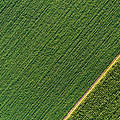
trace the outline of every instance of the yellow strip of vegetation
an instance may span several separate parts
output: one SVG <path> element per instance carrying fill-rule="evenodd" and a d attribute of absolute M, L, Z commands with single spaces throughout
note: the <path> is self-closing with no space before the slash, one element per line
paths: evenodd
<path fill-rule="evenodd" d="M 108 67 L 98 78 L 86 92 L 75 105 L 69 112 L 67 115 L 68 116 L 65 116 L 63 120 L 67 120 L 70 116 L 78 107 L 81 103 L 81 102 L 85 100 L 86 97 L 94 88 L 106 74 L 112 67 L 116 62 L 118 60 L 120 60 L 120 55 L 118 55 L 112 62 Z"/>

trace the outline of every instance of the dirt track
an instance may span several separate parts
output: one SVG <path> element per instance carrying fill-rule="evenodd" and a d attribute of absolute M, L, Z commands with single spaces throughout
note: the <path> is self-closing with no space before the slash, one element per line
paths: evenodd
<path fill-rule="evenodd" d="M 65 116 L 63 120 L 67 120 L 73 112 L 81 103 L 86 97 L 93 89 L 100 81 L 105 75 L 112 67 L 116 62 L 119 58 L 120 61 L 120 55 L 118 55 L 112 62 L 104 72 L 98 77 L 92 85 L 85 93 L 80 99 L 68 113 L 67 116 Z"/>

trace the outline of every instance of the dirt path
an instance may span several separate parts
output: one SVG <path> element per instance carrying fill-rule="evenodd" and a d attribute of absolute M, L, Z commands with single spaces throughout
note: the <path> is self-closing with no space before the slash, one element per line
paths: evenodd
<path fill-rule="evenodd" d="M 78 107 L 81 103 L 86 97 L 93 89 L 100 81 L 105 75 L 112 67 L 116 62 L 119 58 L 120 61 L 120 55 L 118 55 L 112 62 L 108 67 L 97 79 L 96 81 L 95 79 L 95 81 L 92 85 L 85 93 L 75 105 L 68 113 L 67 116 L 65 116 L 63 120 L 67 120 L 76 108 L 78 108 Z"/>

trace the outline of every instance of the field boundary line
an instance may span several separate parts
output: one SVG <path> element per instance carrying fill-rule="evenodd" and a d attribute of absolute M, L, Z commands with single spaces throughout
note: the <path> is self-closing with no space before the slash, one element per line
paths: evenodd
<path fill-rule="evenodd" d="M 89 89 L 88 87 L 88 89 L 84 94 L 74 106 L 68 113 L 64 118 L 63 120 L 67 120 L 71 115 L 78 107 L 85 99 L 90 92 L 94 89 L 97 84 L 99 84 L 99 83 L 101 80 L 106 74 L 107 72 L 108 74 L 108 72 L 119 59 L 120 61 L 120 53 L 118 56 L 114 58 L 114 59 L 110 64 L 104 71 L 95 81 L 91 86 Z"/>

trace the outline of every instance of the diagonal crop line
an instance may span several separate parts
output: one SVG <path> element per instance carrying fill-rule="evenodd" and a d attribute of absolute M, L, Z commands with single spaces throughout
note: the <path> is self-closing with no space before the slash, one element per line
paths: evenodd
<path fill-rule="evenodd" d="M 77 36 L 70 45 L 64 52 L 62 56 L 61 54 L 61 57 L 57 60 L 59 61 L 64 55 L 64 54 L 68 53 L 67 52 L 70 48 L 74 42 L 74 41 L 78 39 L 81 34 L 85 29 L 92 21 L 93 19 L 94 21 L 94 19 L 100 12 L 103 8 L 109 1 L 110 0 L 106 1 L 104 5 L 102 7 L 97 13 L 98 14 L 95 14 L 85 27 L 83 29 Z M 80 43 L 80 40 L 79 40 L 75 46 Z"/>
<path fill-rule="evenodd" d="M 10 0 L 7 4 L 7 6 L 6 4 L 0 12 L 0 15 L 5 9 L 5 8 L 9 7 L 10 3 L 11 5 L 12 3 Z M 16 2 L 13 4 L 13 8 L 15 6 L 18 1 L 14 1 Z M 8 5 L 8 3 L 9 3 L 9 4 Z"/>
<path fill-rule="evenodd" d="M 17 20 L 21 17 L 24 11 L 25 10 L 29 7 L 30 3 L 21 11 L 21 12 L 19 16 L 19 18 L 18 16 L 12 25 L 12 28 L 13 26 Z M 13 33 L 10 38 L 10 39 L 7 43 L 7 45 L 2 46 L 4 47 L 4 49 L 3 48 L 1 53 L 4 52 L 3 50 L 6 48 L 3 46 L 6 46 L 13 40 L 11 40 L 16 33 L 16 31 L 14 32 Z M 32 26 L 33 28 L 35 23 L 36 25 L 36 20 L 35 22 Z M 24 23 L 29 22 L 27 20 L 23 23 L 26 24 Z M 46 8 L 42 10 L 44 11 L 41 13 L 43 13 Z M 10 23 L 7 23 L 9 24 L 5 26 L 9 26 Z M 38 8 L 40 7 L 41 8 L 40 11 L 42 9 L 40 5 Z M 23 21 L 19 22 L 18 26 L 21 22 L 22 22 Z M 35 13 L 34 11 L 33 15 Z M 27 34 L 23 35 L 25 36 Z M 37 20 L 39 17 L 36 19 Z M 19 41 L 18 39 L 17 41 Z M 40 15 L 41 15 L 41 14 L 40 13 Z M 30 30 L 29 29 L 29 31 L 30 31 Z M 5 37 L 5 36 L 4 35 L 4 37 Z M 9 51 L 8 50 L 8 52 L 9 52 Z M 23 38 L 24 38 L 24 37 L 23 37 Z"/>
<path fill-rule="evenodd" d="M 87 57 L 86 59 L 88 59 Z M 47 91 L 49 91 L 48 89 Z M 39 98 L 38 100 L 40 100 Z M 91 58 L 91 57 L 90 56 L 90 58 Z M 54 87 L 55 89 L 55 86 Z"/>
<path fill-rule="evenodd" d="M 40 32 L 39 31 L 37 35 L 39 35 Z M 38 27 L 39 27 L 39 26 L 38 25 Z"/>
<path fill-rule="evenodd" d="M 47 45 L 45 44 L 42 49 Z M 40 49 L 40 51 L 41 51 L 41 50 Z"/>
<path fill-rule="evenodd" d="M 22 12 L 21 10 L 20 13 L 19 17 L 18 16 L 14 22 L 18 19 L 19 19 L 20 15 L 21 16 L 25 9 L 26 10 L 30 4 L 32 2 L 28 2 L 30 3 L 28 4 L 27 5 L 24 9 L 23 5 L 19 8 L 23 8 Z M 17 16 L 13 16 L 15 17 L 9 18 L 9 22 L 2 27 L 5 29 L 9 26 L 11 20 L 15 18 Z M 14 12 L 12 11 L 10 11 L 11 9 L 9 10 L 10 12 Z M 13 26 L 15 23 L 12 24 L 12 25 Z M 12 9 L 12 10 L 15 10 L 13 8 Z M 15 12 L 13 15 L 16 14 Z M 14 6 L 13 7 L 15 7 L 15 3 Z M 23 0 L 24 1 L 25 3 L 25 0 Z M 26 1 L 26 4 L 27 2 L 27 0 Z M 19 2 L 20 3 L 23 1 Z M 4 32 L 6 32 L 5 30 Z M 8 30 L 8 29 L 7 28 L 7 30 Z"/>
<path fill-rule="evenodd" d="M 42 14 L 38 15 L 37 19 L 36 17 L 37 22 L 35 23 L 37 23 L 39 19 L 38 19 L 41 15 Z M 67 14 L 66 12 L 65 16 Z M 40 26 L 36 27 L 39 28 L 39 27 Z M 21 13 L 20 15 L 22 15 Z M 75 2 L 74 1 L 74 3 L 75 3 Z M 48 6 L 49 6 L 49 5 L 48 4 Z M 38 6 L 38 8 L 39 8 L 39 7 Z M 69 12 L 69 11 L 68 10 L 68 12 Z M 63 15 L 63 17 L 64 17 L 64 16 Z M 62 19 L 62 18 L 61 17 L 61 19 Z M 59 20 L 60 22 L 60 19 Z M 20 24 L 20 23 L 19 22 L 19 24 Z M 33 25 L 33 27 L 34 27 L 34 26 Z M 38 31 L 38 33 L 39 33 L 39 32 Z M 11 38 L 12 38 L 12 37 L 11 36 Z"/>
<path fill-rule="evenodd" d="M 34 47 L 36 47 L 35 44 L 39 42 L 34 42 L 32 41 L 33 39 L 30 39 L 35 36 L 35 39 L 40 39 L 39 38 L 32 34 L 36 34 L 42 27 L 40 27 L 40 29 L 37 29 L 38 31 L 34 32 L 35 29 L 32 32 L 31 34 L 29 34 L 29 37 L 26 38 L 24 44 L 26 44 L 27 43 L 28 47 L 27 47 L 24 49 L 25 52 L 30 49 L 31 52 L 36 53 L 32 57 L 29 57 L 29 60 L 32 61 L 32 59 L 33 59 L 33 62 L 30 65 L 28 64 L 28 65 L 25 70 L 17 69 L 14 71 L 16 74 L 15 76 L 13 76 L 15 78 L 15 81 L 13 81 L 13 79 L 10 79 L 7 83 L 3 84 L 3 90 L 5 90 L 6 85 L 11 82 L 10 80 L 12 80 L 13 81 L 13 86 L 10 86 L 10 88 L 2 96 L 3 96 L 2 103 L 4 104 L 4 108 L 2 110 L 3 111 L 3 114 L 10 110 L 10 108 L 12 108 L 12 111 L 10 116 L 10 120 L 12 116 L 13 119 L 16 117 L 15 115 L 18 115 L 18 113 L 20 114 L 20 118 L 24 118 L 24 115 L 26 114 L 25 118 L 30 117 L 32 113 L 33 114 L 33 118 L 36 119 L 39 117 L 39 119 L 45 119 L 50 113 L 51 110 L 50 108 L 52 108 L 53 111 L 53 107 L 54 107 L 55 110 L 58 110 L 58 107 L 54 107 L 54 104 L 58 104 L 56 101 L 58 101 L 59 102 L 60 99 L 62 94 L 65 94 L 66 91 L 68 96 L 68 90 L 70 90 L 70 93 L 76 95 L 74 88 L 70 89 L 70 86 L 69 89 L 67 89 L 64 86 L 66 86 L 67 80 L 71 79 L 71 75 L 70 75 L 73 72 L 77 70 L 75 68 L 78 68 L 73 64 L 70 63 L 73 60 L 71 59 L 74 56 L 74 53 L 77 58 L 74 58 L 74 61 L 73 62 L 77 63 L 78 66 L 80 67 L 80 65 L 81 63 L 80 63 L 81 59 L 80 59 L 80 61 L 77 61 L 79 58 L 81 58 L 82 56 L 78 56 L 78 55 L 81 55 L 81 52 L 79 52 L 81 44 L 80 44 L 81 42 L 77 44 L 77 46 L 75 46 L 76 44 L 82 38 L 83 41 L 85 39 L 85 43 L 82 42 L 83 44 L 82 48 L 84 53 L 83 56 L 85 56 L 93 61 L 94 61 L 91 57 L 94 58 L 98 54 L 95 52 L 95 53 L 92 53 L 94 50 L 100 51 L 101 53 L 100 55 L 103 55 L 101 51 L 103 50 L 99 49 L 103 47 L 104 48 L 105 47 L 105 50 L 112 50 L 113 49 L 114 51 L 111 51 L 113 55 L 113 52 L 115 51 L 117 53 L 115 50 L 118 50 L 114 48 L 110 48 L 110 44 L 112 46 L 114 45 L 112 44 L 114 40 L 114 44 L 117 47 L 116 41 L 119 41 L 116 39 L 117 36 L 114 35 L 116 34 L 116 30 L 118 30 L 118 27 L 116 27 L 116 20 L 113 19 L 109 19 L 109 22 L 106 22 L 105 27 L 103 27 L 102 32 L 98 32 L 99 31 L 99 28 L 101 29 L 98 24 L 97 19 L 104 23 L 101 19 L 105 19 L 105 17 L 101 17 L 102 13 L 103 13 L 104 9 L 99 13 L 92 23 L 85 29 L 80 37 L 75 42 L 72 46 L 67 52 L 67 55 L 65 55 L 60 59 L 61 60 L 56 62 L 56 58 L 58 59 L 62 55 L 56 56 L 58 54 L 55 52 L 56 56 L 56 58 L 55 57 L 51 58 L 51 55 L 49 55 L 47 54 L 47 56 L 45 55 L 44 57 L 43 54 L 39 54 L 37 55 L 38 51 L 39 51 L 39 46 L 37 46 L 37 49 L 35 50 L 35 52 L 31 51 L 32 48 Z M 55 86 L 52 85 L 53 86 L 53 88 L 50 88 L 50 92 L 48 90 L 45 91 L 46 88 L 49 88 L 50 86 L 49 83 L 51 84 L 52 81 L 52 79 L 50 79 L 50 82 L 48 81 L 49 79 L 48 76 L 52 74 L 52 78 L 55 76 L 55 78 L 59 82 L 59 79 L 60 79 L 60 85 L 63 85 L 63 90 L 65 90 L 65 92 L 60 89 L 58 90 L 58 93 L 60 93 L 60 97 L 59 94 L 58 94 L 57 100 L 53 98 L 54 101 L 54 103 L 52 103 L 50 102 L 50 104 L 44 104 L 44 103 L 47 103 L 47 99 L 43 97 L 47 94 L 48 97 L 48 99 L 50 98 L 50 96 L 52 94 L 52 91 L 55 91 Z M 9 64 L 12 62 L 12 59 L 19 60 L 19 58 L 24 58 L 24 54 L 22 54 L 23 51 L 23 49 L 19 48 L 17 51 L 19 53 L 19 50 L 22 50 L 21 54 L 21 56 L 17 57 L 17 59 L 15 57 L 18 56 L 17 53 L 14 53 L 14 49 L 12 49 L 12 54 L 7 54 L 7 56 L 6 57 L 9 58 L 9 55 L 11 60 L 8 60 L 6 59 L 5 65 L 10 65 L 9 70 L 11 70 L 11 76 L 13 72 L 13 70 L 11 70 L 11 68 L 15 68 L 15 66 L 17 67 L 19 65 L 24 69 L 25 64 L 27 64 L 27 62 L 25 63 L 21 66 L 21 62 L 23 63 L 23 61 L 22 60 L 26 60 L 26 59 L 23 59 L 15 64 L 17 64 L 17 65 L 14 65 L 14 67 L 12 67 L 12 65 Z M 93 39 L 93 41 L 92 44 L 90 43 L 90 46 L 95 43 L 95 45 L 96 45 L 95 41 L 98 41 L 98 45 L 97 46 L 88 52 L 84 50 L 86 47 L 88 43 L 86 43 L 86 41 L 90 42 L 91 41 L 91 39 Z M 37 97 L 34 95 L 33 90 L 31 94 L 27 94 L 27 97 L 22 96 L 24 92 L 24 90 L 22 91 L 23 88 L 30 88 L 34 90 L 35 89 L 36 90 L 36 95 L 39 95 Z M 90 67 L 87 66 L 90 63 L 93 66 L 96 65 L 96 60 L 95 60 L 95 64 L 92 64 L 93 63 L 88 60 L 88 62 L 87 61 L 84 61 L 85 64 L 85 70 Z M 91 38 L 94 37 L 94 33 L 98 32 L 96 35 L 97 35 L 101 38 L 103 37 L 103 39 L 99 42 L 99 39 L 98 39 L 95 37 L 95 39 Z M 42 52 L 46 52 L 47 48 L 51 45 L 51 43 L 48 43 Z M 85 22 L 84 26 L 82 28 L 90 21 L 88 20 L 90 17 L 87 17 L 87 20 L 83 20 Z M 74 81 L 73 81 L 73 78 L 71 82 L 73 81 L 73 86 L 75 87 L 75 85 L 74 84 L 76 84 L 75 81 L 77 81 L 78 84 L 77 78 L 74 79 Z M 55 76 L 56 74 L 60 72 L 57 72 L 55 70 L 59 71 L 62 70 L 62 73 L 59 74 L 58 76 Z M 8 76 L 3 79 L 3 82 L 7 80 L 7 78 L 9 79 L 9 73 Z M 73 25 L 64 23 L 70 28 Z M 27 39 L 29 39 L 32 41 L 31 43 L 27 43 Z M 17 46 L 18 48 L 20 45 L 23 45 L 22 42 L 17 45 L 15 47 Z M 44 67 L 45 64 L 45 67 L 48 66 L 48 69 L 42 69 L 42 67 Z M 30 103 L 34 104 L 34 105 L 32 105 L 34 108 L 31 109 Z M 73 37 L 75 34 L 71 36 L 71 41 L 70 42 L 72 42 L 73 39 Z M 42 90 L 37 87 L 41 86 L 43 83 Z M 65 67 L 63 67 L 62 59 L 64 61 L 65 65 L 64 65 Z M 109 5 L 112 6 L 111 4 L 105 6 L 105 8 L 108 8 Z M 50 39 L 50 42 L 52 41 L 52 39 L 57 39 L 55 37 Z M 94 27 L 95 25 L 93 23 L 95 23 L 97 25 L 97 28 Z M 63 30 L 62 35 L 64 31 L 68 30 L 66 28 Z M 21 99 L 22 101 L 19 101 L 19 98 L 22 97 L 23 99 Z M 45 39 L 49 39 L 45 34 Z M 42 32 L 46 33 L 47 30 L 44 30 Z M 41 43 L 42 45 L 41 46 L 43 46 L 44 43 L 42 43 L 43 42 L 43 39 Z M 108 24 L 112 23 L 112 29 L 110 28 L 111 27 L 111 25 Z M 78 35 L 81 30 L 77 30 L 78 33 Z M 37 76 L 37 72 L 40 72 L 40 74 Z M 88 78 L 89 79 L 88 77 L 84 79 L 84 77 L 83 77 L 83 81 Z M 62 41 L 67 37 L 64 36 Z M 43 59 L 39 59 L 39 57 L 43 57 Z M 55 61 L 57 64 L 55 65 L 53 63 Z M 44 76 L 46 73 L 49 73 L 48 75 Z M 56 86 L 57 88 L 60 86 L 58 84 Z M 108 31 L 107 32 L 105 28 L 108 28 Z M 58 31 L 55 32 L 59 32 L 58 34 L 61 32 L 62 32 L 58 30 Z M 69 35 L 68 32 L 66 32 L 66 35 Z M 67 47 L 61 53 L 69 46 L 70 44 L 67 45 Z M 36 111 L 33 110 L 39 107 Z M 91 19 L 95 14 L 90 15 L 92 16 Z M 64 78 L 64 81 L 62 82 L 62 78 Z M 27 97 L 31 97 L 30 99 L 27 99 Z M 62 101 L 64 101 L 65 100 L 65 98 L 62 99 Z M 23 112 L 24 110 L 28 110 L 26 112 Z M 61 31 L 61 28 L 65 28 L 63 27 L 64 25 L 60 28 Z M 32 47 L 29 47 L 30 44 L 32 45 Z M 42 69 L 43 71 L 42 73 L 40 70 Z M 4 76 L 7 75 L 7 71 L 6 74 L 4 74 Z M 73 76 L 76 76 L 76 74 L 73 74 Z M 65 76 L 67 77 L 67 80 L 65 79 Z M 54 81 L 53 84 L 57 82 L 53 80 Z M 100 37 L 99 33 L 102 34 Z M 37 58 L 33 59 L 34 56 Z M 34 100 L 34 96 L 36 101 L 33 101 Z M 111 9 L 109 11 L 107 10 L 107 14 Z M 112 17 L 113 14 L 109 16 Z M 26 57 L 25 58 L 28 58 L 29 55 Z M 102 41 L 105 41 L 101 44 Z M 4 66 L 1 68 L 4 69 Z M 24 81 L 24 78 L 25 78 L 26 81 Z M 84 85 L 89 83 L 82 84 Z M 21 102 L 24 103 L 21 105 Z M 101 5 L 100 9 L 103 5 Z M 103 30 L 105 30 L 107 34 Z M 115 30 L 115 32 L 111 32 Z M 85 37 L 82 36 L 87 35 Z M 13 48 L 13 44 L 11 44 Z M 57 44 L 58 45 L 57 48 L 58 48 L 59 44 Z M 79 52 L 79 54 L 75 54 Z M 107 62 L 109 58 L 107 58 Z M 85 74 L 85 75 L 89 75 L 89 74 Z M 82 79 L 79 82 L 81 82 L 82 81 Z M 37 100 L 41 100 L 41 101 L 37 101 Z M 42 101 L 43 104 L 40 103 Z M 48 66 L 49 63 L 51 64 Z M 46 84 L 44 85 L 43 82 Z M 18 91 L 16 92 L 15 89 Z M 115 6 L 115 9 L 117 5 Z M 69 14 L 71 13 L 71 10 Z M 46 21 L 46 22 L 49 22 L 49 21 Z M 15 27 L 13 27 L 13 30 Z M 52 35 L 49 35 L 51 37 Z M 107 45 L 107 42 L 109 45 Z M 96 48 L 96 47 L 99 47 L 99 48 Z M 106 53 L 109 53 L 108 51 Z M 51 60 L 51 62 L 48 61 Z M 78 64 L 78 62 L 79 62 L 80 64 Z M 62 66 L 61 66 L 61 63 L 62 63 Z M 41 67 L 38 67 L 40 65 Z M 60 66 L 60 67 L 57 67 L 57 66 Z M 71 69 L 74 68 L 74 70 Z M 25 71 L 25 74 L 23 73 Z M 54 74 L 54 71 L 55 71 L 55 74 Z M 19 77 L 16 76 L 19 75 Z M 59 78 L 58 80 L 56 78 Z M 22 84 L 22 81 L 24 84 Z M 77 91 L 80 91 L 77 89 Z M 41 91 L 44 91 L 43 93 Z M 75 37 L 78 36 L 76 35 Z M 86 54 L 88 55 L 87 57 Z M 16 71 L 18 70 L 19 72 Z M 18 88 L 19 90 L 16 89 Z M 86 22 L 86 21 L 88 21 L 88 22 Z M 30 25 L 32 25 L 31 23 Z M 58 25 L 58 27 L 60 26 Z M 91 26 L 93 27 L 91 28 Z M 111 29 L 109 30 L 109 28 Z M 88 31 L 90 29 L 90 31 Z M 90 36 L 89 34 L 91 34 Z M 89 36 L 88 38 L 87 36 Z M 116 37 L 114 38 L 114 36 Z M 108 39 L 106 40 L 106 38 Z M 68 42 L 70 41 L 68 40 Z M 32 44 L 34 44 L 34 46 Z M 9 44 L 8 46 L 10 46 Z M 101 45 L 100 47 L 99 45 Z M 108 48 L 106 46 L 108 46 Z M 70 51 L 72 51 L 71 53 Z M 92 55 L 90 55 L 90 54 L 92 54 Z M 64 59 L 66 60 L 64 61 Z M 68 63 L 66 63 L 68 61 Z M 67 71 L 65 71 L 67 69 Z M 26 76 L 24 77 L 24 75 Z M 28 77 L 28 79 L 26 79 Z M 42 81 L 40 81 L 42 79 Z M 63 83 L 65 81 L 65 83 Z M 27 85 L 26 83 L 28 83 Z M 20 85 L 22 85 L 21 87 Z M 46 85 L 48 85 L 47 87 Z M 28 91 L 28 93 L 30 92 Z M 8 102 L 7 100 L 9 100 Z M 62 107 L 63 105 L 61 105 Z M 65 105 L 66 107 L 67 105 Z M 35 108 L 35 106 L 37 107 Z M 28 114 L 26 114 L 27 112 Z M 112 7 L 109 7 L 112 8 Z M 99 10 L 99 9 L 96 9 Z M 72 24 L 73 24 L 73 21 Z M 37 25 L 36 25 L 37 28 Z M 58 39 L 61 40 L 61 39 Z M 75 52 L 75 53 L 72 52 Z M 5 61 L 5 58 L 4 58 Z M 4 62 L 3 60 L 2 61 Z M 101 69 L 101 68 L 98 68 Z M 50 72 L 49 72 L 50 69 Z M 67 75 L 64 74 L 67 74 Z M 61 79 L 60 76 L 61 76 Z M 85 87 L 88 88 L 88 87 Z M 61 91 L 61 94 L 60 91 Z M 42 97 L 42 98 L 39 98 Z M 49 103 L 49 100 L 48 103 Z M 72 101 L 75 102 L 75 101 Z M 64 105 L 64 102 L 63 102 Z M 60 108 L 60 105 L 59 105 Z M 29 25 L 28 26 L 29 27 Z M 113 38 L 113 40 L 112 39 Z M 60 44 L 61 45 L 61 43 Z M 69 85 L 69 83 L 68 84 Z M 27 102 L 28 101 L 28 103 Z M 20 107 L 19 106 L 20 105 Z M 52 115 L 52 113 L 51 114 Z"/>
<path fill-rule="evenodd" d="M 97 79 L 96 81 L 95 79 L 95 81 L 92 85 L 85 93 L 80 99 L 68 113 L 67 116 L 65 116 L 63 120 L 67 120 L 70 116 L 78 107 L 86 98 L 88 95 L 89 94 L 90 94 L 92 90 L 96 87 L 96 85 L 100 83 L 101 79 L 103 79 L 108 72 L 113 66 L 116 62 L 116 61 L 120 60 L 120 55 L 118 55 L 112 62 L 109 66 Z"/>
<path fill-rule="evenodd" d="M 91 57 L 90 56 L 90 58 L 91 58 Z M 72 69 L 72 68 L 71 67 L 71 69 Z M 54 87 L 55 87 L 55 86 L 54 85 Z"/>
<path fill-rule="evenodd" d="M 40 51 L 42 51 L 43 48 L 44 50 L 44 48 L 48 42 L 47 42 Z M 31 63 L 33 61 L 32 59 Z M 38 52 L 37 55 L 39 54 Z M 26 59 L 26 61 L 27 61 L 27 60 Z"/>
<path fill-rule="evenodd" d="M 1 50 L 4 52 L 3 50 L 5 49 L 5 47 L 7 47 L 7 45 L 9 45 L 9 43 L 11 43 L 12 40 L 11 40 L 16 33 L 16 31 L 15 30 L 18 29 L 16 28 L 14 31 L 15 31 L 15 32 L 12 33 L 12 35 L 10 36 L 10 40 L 6 43 L 6 45 L 3 46 L 4 47 L 4 49 Z M 14 23 L 12 24 L 12 27 L 15 23 L 19 17 L 20 18 L 21 15 L 23 14 L 24 10 L 26 10 L 30 4 L 30 3 L 20 12 L 20 15 L 17 17 L 17 19 L 14 21 Z M 37 19 L 35 19 L 35 23 L 32 26 L 33 28 L 36 23 L 36 20 L 38 22 L 38 19 L 41 16 L 37 17 Z M 29 30 L 29 31 L 27 31 L 27 33 L 24 35 L 25 37 L 22 38 L 22 39 L 26 37 L 26 35 L 29 35 L 29 34 L 31 31 Z M 37 9 L 41 8 L 40 11 L 43 7 L 40 6 L 36 8 Z M 23 23 L 23 25 L 28 22 L 26 19 L 25 22 Z M 40 15 L 44 12 L 45 9 L 42 10 L 42 13 Z M 15 41 L 20 41 L 20 37 L 19 38 L 18 40 Z M 20 21 L 18 25 L 20 24 L 22 21 Z M 33 14 L 35 13 L 35 10 Z M 19 35 L 20 36 L 21 34 Z M 9 51 L 8 51 L 9 54 Z M 9 24 L 9 23 L 8 24 Z M 5 36 L 4 37 L 5 37 Z M 15 43 L 16 44 L 16 43 Z M 5 46 L 5 47 L 4 47 Z"/>
<path fill-rule="evenodd" d="M 73 81 L 74 80 L 70 79 L 68 84 L 67 85 L 70 85 Z M 60 106 L 61 101 L 60 100 L 62 99 L 58 100 L 60 101 L 56 106 L 55 109 L 59 104 Z M 63 90 L 61 94 L 61 96 L 63 92 L 64 92 L 66 88 L 64 89 Z M 53 110 L 51 111 L 55 111 L 54 107 L 53 109 L 52 107 Z M 76 76 L 72 77 L 74 78 L 75 77 L 76 79 Z M 72 87 L 70 91 L 73 89 Z M 96 63 L 96 65 L 97 65 L 97 64 Z M 78 74 L 79 74 L 79 73 L 78 72 Z M 67 77 L 66 76 L 66 78 L 67 78 Z M 66 86 L 66 87 L 67 87 L 68 86 Z M 74 86 L 73 85 L 73 87 L 74 87 Z M 66 95 L 66 94 L 65 93 L 65 95 Z"/>
<path fill-rule="evenodd" d="M 40 22 L 38 21 L 39 19 L 38 18 L 40 17 L 41 14 L 40 14 L 39 17 L 36 19 L 37 20 L 36 24 L 38 22 Z M 67 13 L 65 14 L 65 17 L 67 13 L 70 11 L 68 10 Z M 59 19 L 59 23 L 62 18 L 61 19 Z M 39 35 L 40 31 L 38 32 Z M 50 26 L 50 29 L 52 25 Z M 33 25 L 33 27 L 35 26 Z M 39 26 L 37 28 L 39 28 Z M 25 38 L 26 36 L 24 37 Z M 63 16 L 64 17 L 64 16 Z M 37 20 L 38 19 L 38 20 Z M 12 38 L 12 37 L 11 37 Z M 14 46 L 13 46 L 14 47 Z M 4 52 L 4 51 L 3 52 Z"/>
<path fill-rule="evenodd" d="M 8 5 L 8 2 L 6 6 L 4 6 L 4 7 L 0 12 L 1 16 L 2 16 L 2 12 L 7 9 L 8 8 L 9 8 L 9 5 L 13 3 L 11 1 Z M 12 8 L 14 8 L 17 2 L 18 4 L 18 2 L 17 0 L 12 6 Z M 4 36 L 2 32 L 0 34 L 1 38 Z M 1 24 L 2 24 L 2 20 L 0 23 Z M 9 12 L 11 10 L 10 8 Z M 0 43 L 1 45 L 1 41 Z M 1 17 L 1 18 L 2 18 L 3 17 Z M 6 9 L 5 9 L 5 8 L 6 8 Z"/>

